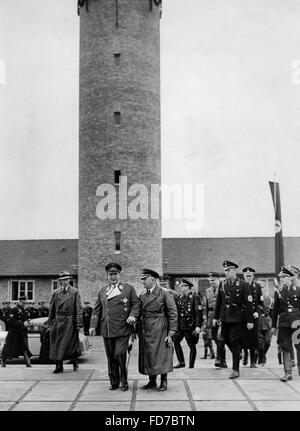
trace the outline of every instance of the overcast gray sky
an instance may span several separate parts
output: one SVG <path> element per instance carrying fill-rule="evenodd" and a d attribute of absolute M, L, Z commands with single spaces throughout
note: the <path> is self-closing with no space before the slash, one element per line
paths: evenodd
<path fill-rule="evenodd" d="M 300 137 L 300 85 L 292 68 L 300 59 L 300 2 L 296 0 L 164 0 L 161 24 L 162 168 L 162 182 L 168 184 L 181 183 L 204 184 L 204 222 L 202 228 L 195 231 L 187 230 L 185 221 L 172 220 L 163 222 L 163 236 L 270 236 L 274 235 L 273 208 L 268 182 L 276 171 L 280 185 L 284 236 L 300 236 L 300 177 L 299 173 Z M 79 19 L 76 14 L 76 0 L 12 0 L 0 3 L 0 66 L 5 64 L 7 82 L 0 84 L 0 239 L 37 238 L 75 238 L 78 234 L 78 106 Z"/>

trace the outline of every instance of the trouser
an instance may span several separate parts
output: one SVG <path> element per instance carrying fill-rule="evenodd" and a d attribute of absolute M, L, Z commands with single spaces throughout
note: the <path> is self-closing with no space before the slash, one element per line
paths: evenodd
<path fill-rule="evenodd" d="M 197 350 L 196 351 L 195 339 L 192 335 L 192 331 L 178 330 L 180 331 L 177 331 L 174 337 L 174 346 L 177 358 L 179 363 L 185 363 L 185 361 L 183 352 L 180 342 L 185 338 L 190 349 L 189 360 L 189 366 L 194 366 Z"/>
<path fill-rule="evenodd" d="M 255 355 L 258 348 L 259 333 L 258 326 L 258 319 L 254 319 L 253 324 L 254 325 L 252 329 L 251 330 L 247 330 L 247 336 L 246 334 L 247 340 L 247 347 L 249 348 L 250 352 L 250 360 L 251 364 L 255 364 Z"/>
<path fill-rule="evenodd" d="M 222 322 L 222 335 L 225 343 L 231 351 L 232 355 L 232 369 L 239 372 L 240 353 L 243 342 L 245 336 L 246 326 L 246 322 L 230 323 L 226 322 Z"/>
<path fill-rule="evenodd" d="M 90 319 L 85 319 L 83 320 L 84 334 L 87 335 L 89 334 L 90 324 Z"/>
<path fill-rule="evenodd" d="M 108 368 L 108 374 L 110 379 L 111 385 L 116 385 L 123 384 L 127 383 L 126 357 L 128 346 L 129 336 L 124 336 L 126 337 L 103 338 L 107 358 Z"/>
<path fill-rule="evenodd" d="M 271 329 L 265 329 L 267 330 L 260 329 L 258 333 L 258 349 L 259 359 L 259 363 L 266 363 L 266 355 L 271 343 L 272 334 Z"/>

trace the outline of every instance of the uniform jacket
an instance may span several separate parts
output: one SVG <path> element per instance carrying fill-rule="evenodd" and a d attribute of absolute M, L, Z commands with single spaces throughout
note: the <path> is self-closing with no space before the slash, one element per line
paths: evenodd
<path fill-rule="evenodd" d="M 221 319 L 222 322 L 235 323 L 244 322 L 253 323 L 253 313 L 252 298 L 248 284 L 244 281 L 236 277 L 232 284 L 227 280 L 220 282 L 217 296 L 215 312 L 215 319 Z"/>
<path fill-rule="evenodd" d="M 173 347 L 166 346 L 165 339 L 168 335 L 174 335 L 177 329 L 177 308 L 173 296 L 168 292 L 162 288 L 156 285 L 153 290 L 149 295 L 145 292 L 140 295 L 141 307 L 141 312 L 139 324 L 139 372 L 142 374 L 155 375 L 167 373 L 173 370 Z"/>
<path fill-rule="evenodd" d="M 57 360 L 61 360 L 75 357 L 80 355 L 79 342 L 79 336 L 78 332 L 82 325 L 82 306 L 79 291 L 70 285 L 68 285 L 68 290 L 64 294 L 62 288 L 56 289 L 51 297 L 49 313 L 48 324 L 50 327 L 50 359 Z"/>
<path fill-rule="evenodd" d="M 263 296 L 263 304 L 258 306 L 259 324 L 259 329 L 262 330 L 270 330 L 272 326 L 272 320 L 270 315 L 271 311 L 271 309 L 273 306 L 273 298 L 270 296 Z"/>
<path fill-rule="evenodd" d="M 85 320 L 89 320 L 91 319 L 92 311 L 93 313 L 93 308 L 90 306 L 84 306 L 83 309 L 83 319 Z"/>
<path fill-rule="evenodd" d="M 176 303 L 178 311 L 178 330 L 193 331 L 197 327 L 201 328 L 203 321 L 203 308 L 201 304 L 200 296 L 195 293 L 191 292 L 186 295 L 181 295 L 176 298 Z"/>
<path fill-rule="evenodd" d="M 134 329 L 133 325 L 127 323 L 127 319 L 130 315 L 138 319 L 140 308 L 140 302 L 135 290 L 134 286 L 128 283 L 124 283 L 120 282 L 117 286 L 120 293 L 114 296 L 108 295 L 111 287 L 110 285 L 105 286 L 100 289 L 93 311 L 91 321 L 90 328 L 96 328 L 100 320 L 100 333 L 102 336 L 107 338 L 122 337 L 130 335 Z"/>
<path fill-rule="evenodd" d="M 300 320 L 300 288 L 293 285 L 289 287 L 285 286 L 280 289 L 275 289 L 274 299 L 274 303 L 272 317 L 272 327 L 276 328 L 277 324 L 278 316 L 279 318 L 279 327 L 291 327 L 293 321 Z"/>
<path fill-rule="evenodd" d="M 261 288 L 260 284 L 253 281 L 250 285 L 249 283 L 250 289 L 250 293 L 252 296 L 252 307 L 253 313 L 257 313 L 258 314 L 258 307 L 263 305 L 263 297 Z M 258 316 L 257 317 L 253 316 L 256 318 L 258 318 Z"/>

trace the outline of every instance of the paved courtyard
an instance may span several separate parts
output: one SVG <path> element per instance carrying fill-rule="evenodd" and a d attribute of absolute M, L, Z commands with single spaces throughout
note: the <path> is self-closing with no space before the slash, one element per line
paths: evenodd
<path fill-rule="evenodd" d="M 65 363 L 65 372 L 57 375 L 52 373 L 54 366 L 41 364 L 33 360 L 33 368 L 27 368 L 20 361 L 9 363 L 6 368 L 0 368 L 1 389 L 0 394 L 0 410 L 5 411 L 227 411 L 253 411 L 264 410 L 282 411 L 289 410 L 300 411 L 300 379 L 297 368 L 293 368 L 293 380 L 287 383 L 280 382 L 279 377 L 283 372 L 283 367 L 278 364 L 276 342 L 273 338 L 267 366 L 251 369 L 247 366 L 241 366 L 241 377 L 236 380 L 229 380 L 230 369 L 218 369 L 214 367 L 214 361 L 210 359 L 199 359 L 203 354 L 202 341 L 199 341 L 195 369 L 181 368 L 169 374 L 168 390 L 164 392 L 153 390 L 142 390 L 141 387 L 148 379 L 137 372 L 137 343 L 134 344 L 129 366 L 129 389 L 126 393 L 120 390 L 110 391 L 104 349 L 101 337 L 90 337 L 92 351 L 88 358 L 81 358 L 79 371 L 74 373 L 70 364 Z M 183 343 L 186 359 L 187 357 L 187 345 Z M 232 361 L 228 360 L 229 368 Z"/>

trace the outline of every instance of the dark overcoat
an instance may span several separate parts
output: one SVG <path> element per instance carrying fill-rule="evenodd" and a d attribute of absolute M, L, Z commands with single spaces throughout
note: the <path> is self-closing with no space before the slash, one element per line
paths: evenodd
<path fill-rule="evenodd" d="M 6 320 L 8 327 L 8 333 L 6 337 L 2 352 L 2 359 L 8 359 L 17 358 L 24 355 L 24 351 L 26 351 L 29 357 L 32 356 L 28 346 L 28 338 L 27 329 L 24 324 L 28 317 L 26 310 L 22 307 L 18 305 L 12 309 L 11 308 Z"/>
<path fill-rule="evenodd" d="M 50 304 L 48 324 L 50 327 L 50 359 L 57 361 L 59 360 L 70 359 L 80 356 L 79 330 L 82 326 L 82 306 L 79 291 L 70 285 L 68 285 L 68 290 L 64 294 L 62 288 L 59 288 L 53 293 Z"/>
<path fill-rule="evenodd" d="M 141 307 L 141 313 L 139 325 L 139 372 L 142 374 L 153 375 L 164 374 L 173 371 L 173 347 L 168 347 L 165 342 L 165 338 L 169 335 L 174 335 L 177 329 L 178 319 L 177 308 L 173 297 L 170 293 L 158 286 L 156 286 L 148 296 L 146 292 L 140 295 Z"/>
<path fill-rule="evenodd" d="M 97 328 L 100 321 L 100 333 L 103 337 L 108 338 L 123 337 L 128 336 L 134 331 L 134 326 L 127 323 L 127 318 L 130 316 L 138 318 L 140 310 L 140 302 L 133 285 L 125 282 L 120 282 L 117 286 L 117 294 L 109 295 L 110 285 L 102 287 L 99 291 L 98 296 L 93 311 L 91 319 L 90 328 Z"/>

